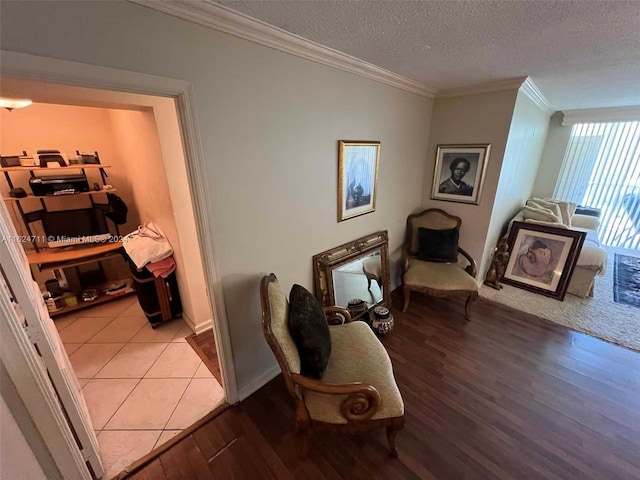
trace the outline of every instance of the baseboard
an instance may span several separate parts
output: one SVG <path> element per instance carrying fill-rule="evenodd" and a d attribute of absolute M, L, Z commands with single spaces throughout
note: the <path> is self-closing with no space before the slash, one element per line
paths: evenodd
<path fill-rule="evenodd" d="M 203 320 L 196 324 L 190 317 L 183 313 L 182 316 L 183 319 L 188 325 L 191 329 L 196 335 L 202 333 L 207 330 L 212 329 L 213 326 L 211 318 Z"/>
<path fill-rule="evenodd" d="M 274 378 L 281 373 L 280 367 L 277 364 L 271 368 L 248 384 L 242 387 L 238 392 L 239 400 L 242 401 L 261 388 Z"/>
<path fill-rule="evenodd" d="M 194 331 L 197 335 L 213 328 L 212 320 L 208 319 L 193 326 Z"/>

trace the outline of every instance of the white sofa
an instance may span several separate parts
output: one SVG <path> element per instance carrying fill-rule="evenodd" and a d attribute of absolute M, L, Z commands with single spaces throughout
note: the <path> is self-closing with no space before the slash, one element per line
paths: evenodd
<path fill-rule="evenodd" d="M 601 246 L 598 231 L 600 224 L 600 219 L 594 216 L 572 213 L 570 223 L 570 229 L 583 231 L 587 233 L 582 249 L 578 258 L 576 266 L 569 284 L 567 292 L 582 298 L 591 297 L 593 296 L 595 277 L 604 275 L 607 263 L 607 253 Z M 538 223 L 548 225 L 554 225 L 554 222 L 537 220 L 530 218 L 525 218 L 531 216 L 524 212 L 524 208 L 510 221 L 509 228 L 514 221 Z M 555 225 L 563 228 L 567 228 L 561 224 Z M 572 210 L 576 210 L 574 205 Z"/>

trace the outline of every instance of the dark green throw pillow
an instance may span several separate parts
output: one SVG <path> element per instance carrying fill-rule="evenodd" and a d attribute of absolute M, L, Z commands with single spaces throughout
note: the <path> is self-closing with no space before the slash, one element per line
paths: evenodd
<path fill-rule="evenodd" d="M 289 300 L 290 304 L 288 324 L 290 333 L 297 347 L 301 362 L 301 374 L 307 376 L 318 379 L 322 378 L 327 368 L 331 352 L 331 339 L 325 313 L 319 301 L 305 288 L 297 284 L 292 287 Z"/>
<path fill-rule="evenodd" d="M 436 230 L 425 228 L 418 228 L 418 243 L 419 247 L 418 258 L 421 260 L 436 262 L 457 262 L 459 233 L 457 228 L 442 230 Z"/>

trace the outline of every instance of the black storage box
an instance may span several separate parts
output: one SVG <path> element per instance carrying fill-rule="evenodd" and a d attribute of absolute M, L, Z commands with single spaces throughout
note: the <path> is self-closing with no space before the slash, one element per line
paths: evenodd
<path fill-rule="evenodd" d="M 155 328 L 162 323 L 182 316 L 182 307 L 175 272 L 164 278 L 156 278 L 147 268 L 138 269 L 132 261 L 129 261 L 133 284 L 140 305 L 152 327 Z"/>

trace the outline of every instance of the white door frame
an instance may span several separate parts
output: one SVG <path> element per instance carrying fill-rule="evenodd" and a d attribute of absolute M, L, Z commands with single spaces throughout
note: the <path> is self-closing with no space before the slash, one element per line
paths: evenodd
<path fill-rule="evenodd" d="M 201 249 L 203 267 L 207 288 L 226 401 L 230 404 L 238 403 L 239 397 L 221 281 L 216 267 L 213 240 L 211 197 L 205 185 L 205 164 L 198 124 L 194 92 L 192 83 L 188 81 L 51 58 L 0 50 L 1 74 L 5 76 L 82 87 L 174 98 L 181 128 L 191 200 L 194 210 L 197 231 Z"/>
<path fill-rule="evenodd" d="M 0 205 L 0 222 L 0 255 L 2 270 L 19 308 L 15 308 L 8 291 L 0 284 L 0 346 L 2 353 L 2 363 L 39 432 L 56 465 L 58 472 L 46 471 L 48 478 L 91 480 L 91 476 L 85 464 L 85 459 L 71 429 L 71 415 L 78 414 L 75 418 L 81 422 L 76 432 L 89 447 L 95 461 L 93 471 L 102 476 L 102 464 L 97 456 L 97 441 L 89 423 L 82 424 L 85 415 L 67 394 L 65 379 L 61 377 L 61 360 L 51 358 L 55 356 L 50 339 L 45 338 L 46 332 L 38 327 L 43 306 L 36 303 L 35 295 L 39 294 L 32 279 L 21 247 L 12 244 L 16 233 L 4 205 Z M 69 415 L 68 421 L 58 400 L 60 394 Z M 39 357 L 32 342 L 41 348 Z M 29 321 L 28 331 L 25 322 L 26 317 Z M 57 380 L 58 396 L 54 389 Z M 69 412 L 70 407 L 77 411 Z M 22 260 L 16 253 L 22 254 Z M 12 440 L 3 438 L 4 442 Z"/>

